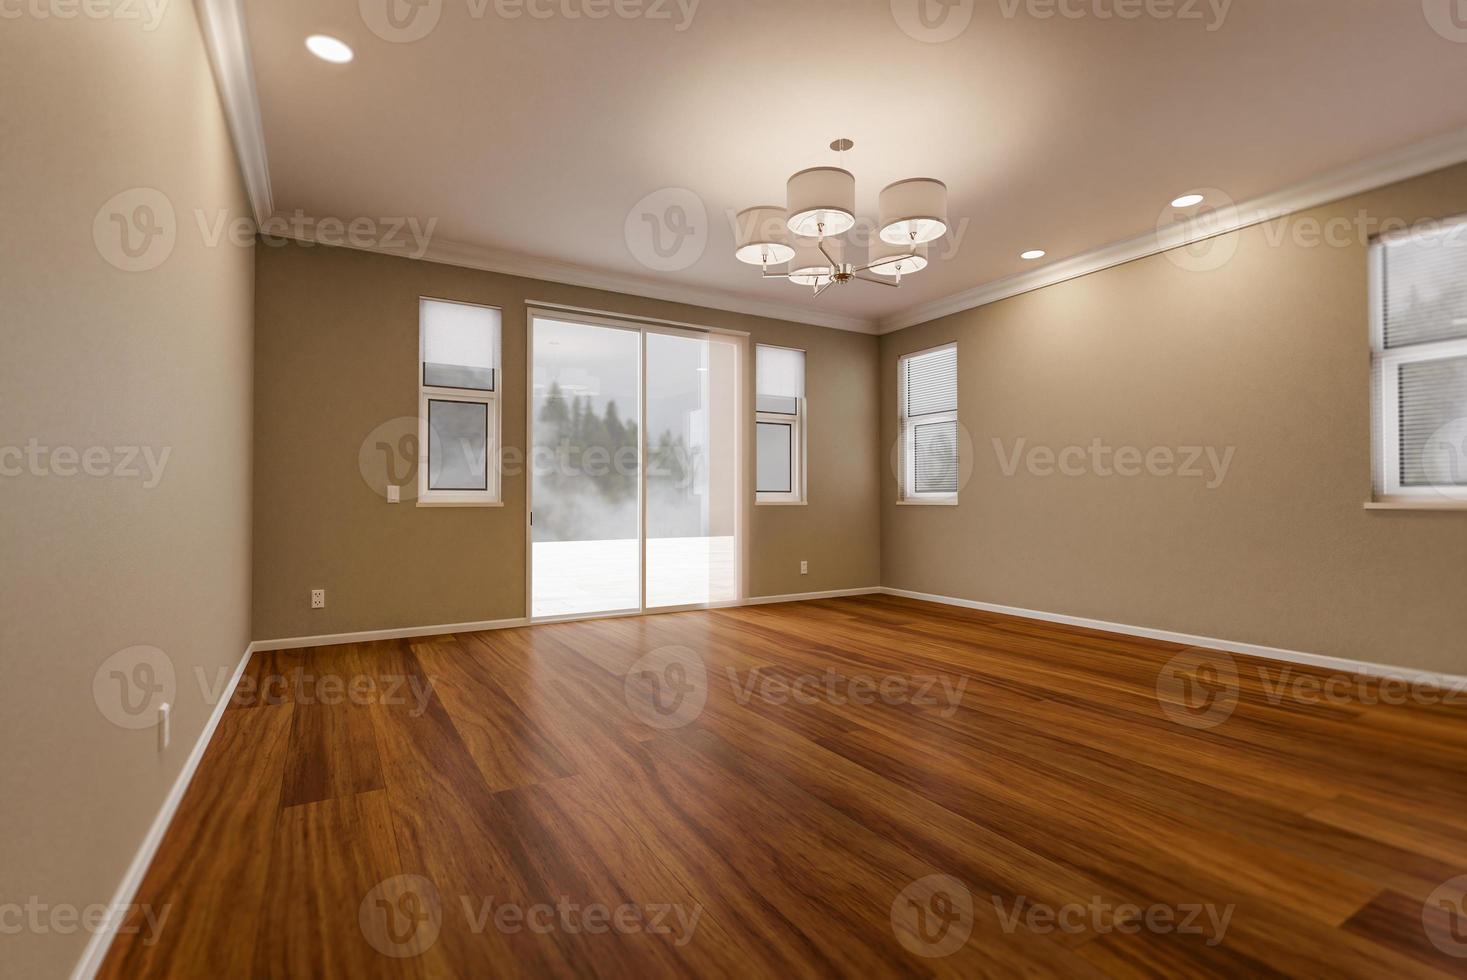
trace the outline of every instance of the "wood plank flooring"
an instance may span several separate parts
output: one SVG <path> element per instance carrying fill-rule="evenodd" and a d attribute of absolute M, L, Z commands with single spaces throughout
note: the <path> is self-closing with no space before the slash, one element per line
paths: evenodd
<path fill-rule="evenodd" d="M 255 655 L 136 900 L 165 919 L 155 931 L 137 908 L 108 954 L 102 977 L 491 976 L 1467 976 L 1467 698 L 1144 640 L 889 597 L 873 596 L 576 623 Z"/>

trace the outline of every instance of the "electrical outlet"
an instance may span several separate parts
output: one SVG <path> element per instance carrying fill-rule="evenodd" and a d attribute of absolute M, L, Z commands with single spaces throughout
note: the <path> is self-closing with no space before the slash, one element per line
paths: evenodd
<path fill-rule="evenodd" d="M 325 608 L 326 602 L 325 593 L 325 589 L 313 589 L 311 592 L 311 608 L 316 609 Z"/>
<path fill-rule="evenodd" d="M 808 574 L 808 561 L 802 560 L 800 563 L 800 574 L 804 575 Z"/>

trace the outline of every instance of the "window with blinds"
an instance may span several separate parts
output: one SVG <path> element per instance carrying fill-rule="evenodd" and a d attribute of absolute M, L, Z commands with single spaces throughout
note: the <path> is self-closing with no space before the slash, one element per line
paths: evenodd
<path fill-rule="evenodd" d="M 766 345 L 756 345 L 756 503 L 803 503 L 805 499 L 805 351 Z"/>
<path fill-rule="evenodd" d="M 901 500 L 912 502 L 954 502 L 959 488 L 957 397 L 957 348 L 951 345 L 906 355 L 899 359 L 900 473 Z"/>
<path fill-rule="evenodd" d="M 1467 218 L 1459 218 L 1440 226 L 1376 239 L 1372 246 L 1375 446 L 1376 492 L 1386 497 L 1467 500 Z"/>

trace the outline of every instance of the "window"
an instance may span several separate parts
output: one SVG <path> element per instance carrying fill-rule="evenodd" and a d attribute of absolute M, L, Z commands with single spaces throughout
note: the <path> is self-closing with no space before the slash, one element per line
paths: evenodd
<path fill-rule="evenodd" d="M 1467 502 L 1467 218 L 1460 218 L 1439 227 L 1384 236 L 1371 243 L 1375 492 L 1385 499 Z"/>
<path fill-rule="evenodd" d="M 956 503 L 959 486 L 957 399 L 957 351 L 955 343 L 906 355 L 899 359 L 900 500 L 913 503 Z"/>
<path fill-rule="evenodd" d="M 805 351 L 757 344 L 756 349 L 756 503 L 805 503 Z"/>
<path fill-rule="evenodd" d="M 420 505 L 483 505 L 499 503 L 499 476 L 497 458 L 499 426 L 499 361 L 501 314 L 496 308 L 426 298 L 420 299 L 420 350 L 418 379 L 420 388 L 418 501 Z"/>

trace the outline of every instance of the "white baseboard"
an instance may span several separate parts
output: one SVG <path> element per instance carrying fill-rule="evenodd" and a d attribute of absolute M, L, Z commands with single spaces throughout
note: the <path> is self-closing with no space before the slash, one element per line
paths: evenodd
<path fill-rule="evenodd" d="M 529 625 L 529 620 L 522 617 L 500 620 L 412 627 L 310 636 L 305 636 L 254 641 L 253 647 L 256 652 L 264 652 L 384 640 L 503 629 Z"/>
<path fill-rule="evenodd" d="M 530 619 L 521 617 L 500 620 L 412 627 L 262 640 L 257 640 L 251 645 L 255 651 L 262 652 L 366 642 L 389 639 L 410 638 L 521 627 L 533 624 Z M 648 610 L 648 614 L 683 611 L 702 608 L 727 608 L 748 605 L 798 601 L 880 593 L 881 587 L 868 587 L 782 595 L 750 597 L 741 601 L 716 603 L 706 607 L 698 606 L 664 610 Z M 533 621 L 542 624 L 598 618 L 594 616 L 549 617 Z M 640 613 L 617 613 L 610 616 L 623 617 Z"/>
<path fill-rule="evenodd" d="M 255 648 L 251 643 L 245 651 L 191 750 L 143 841 L 117 888 L 112 900 L 109 917 L 103 928 L 93 933 L 72 975 L 72 980 L 91 980 L 99 969 L 124 917 L 120 912 L 132 903 L 205 753 L 207 747 L 228 705 Z"/>
<path fill-rule="evenodd" d="M 1281 662 L 1298 664 L 1340 672 L 1440 686 L 1457 690 L 1467 690 L 1467 676 L 1455 675 L 1323 655 L 1119 623 L 894 588 L 884 587 L 879 591 L 885 594 L 1048 622 L 1063 624 L 1217 650 Z"/>
<path fill-rule="evenodd" d="M 740 605 L 754 605 L 789 602 L 874 594 L 879 594 L 883 592 L 882 588 L 878 586 L 780 595 L 750 597 L 745 599 Z"/>

